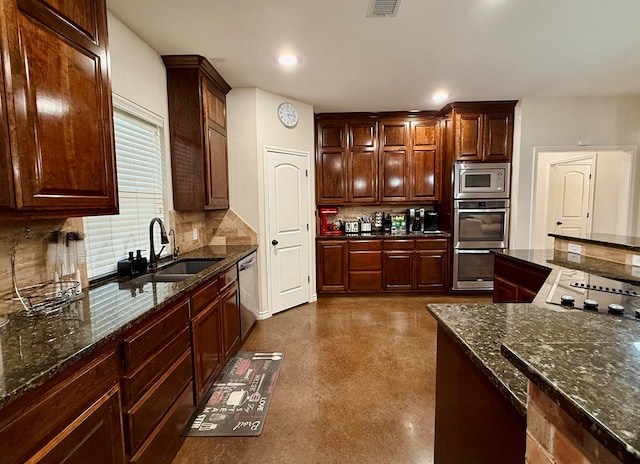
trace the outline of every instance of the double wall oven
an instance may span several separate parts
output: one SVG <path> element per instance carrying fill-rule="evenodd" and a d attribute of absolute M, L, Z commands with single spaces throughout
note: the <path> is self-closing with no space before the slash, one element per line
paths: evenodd
<path fill-rule="evenodd" d="M 493 286 L 493 258 L 491 250 L 508 248 L 509 222 L 509 199 L 510 163 L 481 164 L 477 163 L 459 163 L 455 165 L 454 235 L 453 288 L 457 290 L 491 290 Z"/>

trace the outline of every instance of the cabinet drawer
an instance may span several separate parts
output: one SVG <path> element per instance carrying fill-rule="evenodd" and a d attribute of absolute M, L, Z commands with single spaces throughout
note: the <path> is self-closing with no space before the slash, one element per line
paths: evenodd
<path fill-rule="evenodd" d="M 373 251 L 382 249 L 382 240 L 353 240 L 349 242 L 349 251 L 364 251 L 373 250 Z"/>
<path fill-rule="evenodd" d="M 349 271 L 382 271 L 382 251 L 349 251 Z"/>
<path fill-rule="evenodd" d="M 183 330 L 189 323 L 189 305 L 187 300 L 168 311 L 167 313 L 151 324 L 146 325 L 135 333 L 124 340 L 124 354 L 125 370 L 130 370 L 149 358 L 164 342 L 170 335 Z"/>
<path fill-rule="evenodd" d="M 170 409 L 160 422 L 147 441 L 143 444 L 138 452 L 131 459 L 131 464 L 149 464 L 170 463 L 184 440 L 183 438 L 179 438 L 188 420 L 193 412 L 193 384 L 190 382 Z"/>
<path fill-rule="evenodd" d="M 218 278 L 221 282 L 220 281 L 221 287 L 221 291 L 229 287 L 230 285 L 238 280 L 237 272 L 237 268 L 234 264 L 234 266 L 227 270 L 220 276 Z"/>
<path fill-rule="evenodd" d="M 52 438 L 54 433 L 59 432 L 99 398 L 113 385 L 117 383 L 118 369 L 118 358 L 114 350 L 99 356 L 95 360 L 80 368 L 80 372 L 54 385 L 47 394 L 40 396 L 33 406 L 21 409 L 8 416 L 5 410 L 0 432 L 0 443 L 13 445 L 3 447 L 2 456 L 2 463 L 13 463 L 24 462 L 27 455 L 40 448 Z"/>
<path fill-rule="evenodd" d="M 141 399 L 126 415 L 129 450 L 131 455 L 135 452 L 183 390 L 186 384 L 191 382 L 192 368 L 190 351 L 186 351 L 181 357 Z"/>
<path fill-rule="evenodd" d="M 195 316 L 216 299 L 223 285 L 223 280 L 221 276 L 217 276 L 211 281 L 205 284 L 192 295 L 191 300 L 191 319 Z"/>
<path fill-rule="evenodd" d="M 447 250 L 448 246 L 447 245 L 447 239 L 417 239 L 415 248 L 418 250 Z"/>
<path fill-rule="evenodd" d="M 383 245 L 383 250 L 414 250 L 415 246 L 415 240 L 384 240 Z"/>
<path fill-rule="evenodd" d="M 123 376 L 122 385 L 124 404 L 129 406 L 139 399 L 155 380 L 163 374 L 168 366 L 172 365 L 181 354 L 190 347 L 190 337 L 189 328 L 187 327 L 169 343 L 158 352 L 132 372 L 127 373 Z"/>
<path fill-rule="evenodd" d="M 359 292 L 357 291 L 367 292 L 369 291 L 374 292 L 374 291 L 378 292 L 382 290 L 382 271 L 368 271 L 364 272 L 349 272 L 349 290 Z"/>

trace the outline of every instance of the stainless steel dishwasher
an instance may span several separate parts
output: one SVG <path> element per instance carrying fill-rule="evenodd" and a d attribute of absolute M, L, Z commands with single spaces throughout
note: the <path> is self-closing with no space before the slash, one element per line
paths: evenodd
<path fill-rule="evenodd" d="M 247 334 L 256 321 L 259 307 L 258 286 L 257 252 L 254 252 L 249 255 L 238 262 L 239 293 L 241 320 L 242 339 L 244 340 Z"/>

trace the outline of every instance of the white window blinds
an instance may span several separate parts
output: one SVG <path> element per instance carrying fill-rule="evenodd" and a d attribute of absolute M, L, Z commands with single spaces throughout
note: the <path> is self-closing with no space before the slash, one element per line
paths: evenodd
<path fill-rule="evenodd" d="M 127 258 L 129 251 L 144 250 L 143 255 L 148 257 L 149 243 L 149 224 L 152 218 L 159 217 L 164 220 L 164 175 L 161 136 L 162 119 L 154 115 L 154 123 L 143 120 L 139 116 L 144 116 L 146 111 L 139 107 L 127 112 L 114 107 L 114 130 L 120 213 L 118 215 L 87 217 L 84 220 L 88 276 L 92 278 L 114 273 L 117 268 L 117 261 Z M 128 101 L 127 106 L 133 105 Z"/>

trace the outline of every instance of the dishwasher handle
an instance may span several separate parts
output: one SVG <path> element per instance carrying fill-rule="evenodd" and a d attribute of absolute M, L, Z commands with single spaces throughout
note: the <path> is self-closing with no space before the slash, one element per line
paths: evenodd
<path fill-rule="evenodd" d="M 255 266 L 257 263 L 257 258 L 255 255 L 252 259 L 244 263 L 240 264 L 239 269 L 239 271 L 243 271 Z"/>

